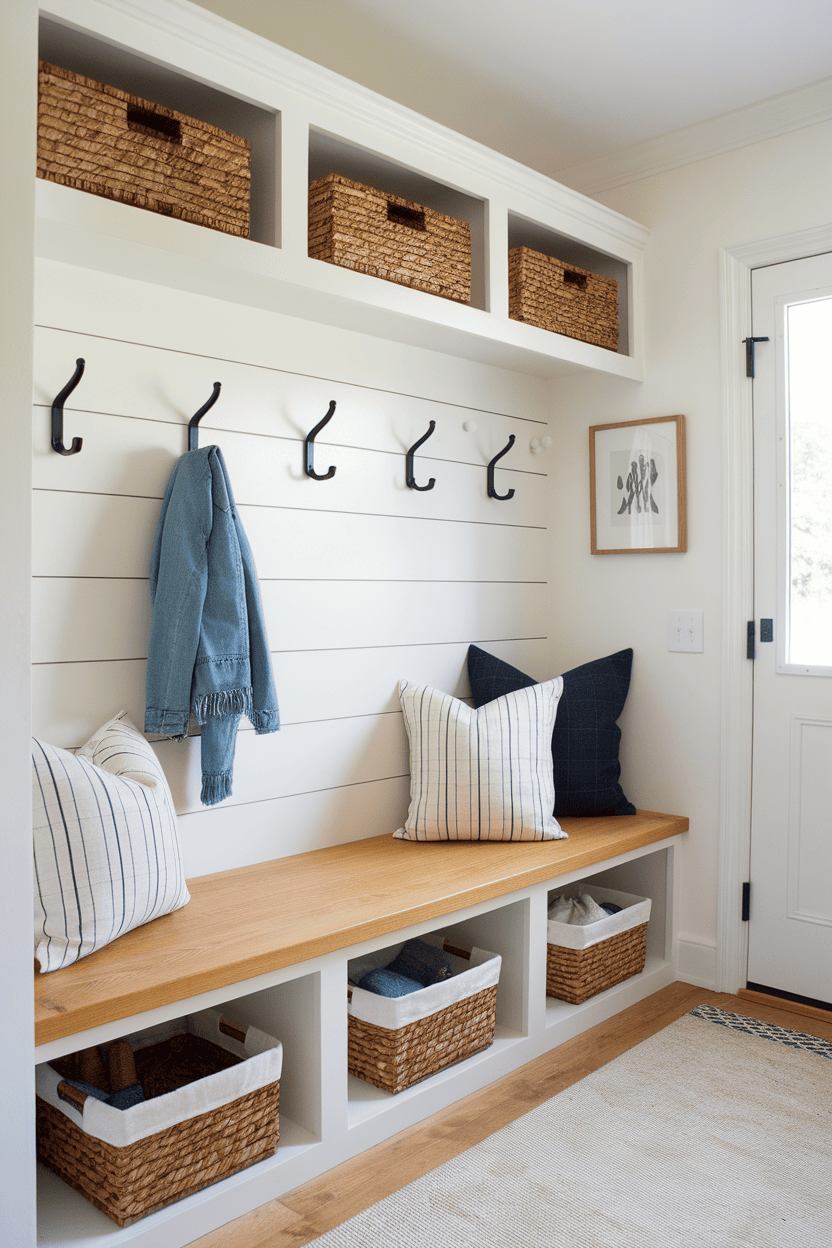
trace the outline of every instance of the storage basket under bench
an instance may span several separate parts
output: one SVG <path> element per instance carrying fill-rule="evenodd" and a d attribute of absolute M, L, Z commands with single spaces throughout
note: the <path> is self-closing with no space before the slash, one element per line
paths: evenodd
<path fill-rule="evenodd" d="M 452 969 L 452 977 L 402 997 L 385 997 L 355 986 L 348 989 L 348 1072 L 390 1093 L 397 1093 L 444 1068 L 454 1064 L 491 1045 L 496 1030 L 496 1002 L 501 956 L 475 947 L 469 951 L 456 946 L 439 933 L 420 938 L 442 949 Z M 400 944 L 349 962 L 350 980 L 357 981 L 370 969 L 387 965 L 404 946 Z"/>
<path fill-rule="evenodd" d="M 652 900 L 611 889 L 581 885 L 567 891 L 586 893 L 597 903 L 612 902 L 621 907 L 620 912 L 583 926 L 549 920 L 547 926 L 547 995 L 574 1004 L 580 1004 L 591 997 L 644 970 L 646 959 L 646 935 Z M 561 889 L 549 895 L 551 901 Z"/>
<path fill-rule="evenodd" d="M 126 1036 L 141 1068 L 141 1050 L 157 1052 L 150 1098 L 123 1110 L 79 1091 L 61 1072 L 73 1059 L 62 1059 L 37 1066 L 37 1148 L 40 1161 L 122 1227 L 274 1154 L 279 1136 L 278 1112 L 282 1049 L 280 1042 L 255 1028 L 240 1028 L 216 1010 L 210 1009 Z"/>

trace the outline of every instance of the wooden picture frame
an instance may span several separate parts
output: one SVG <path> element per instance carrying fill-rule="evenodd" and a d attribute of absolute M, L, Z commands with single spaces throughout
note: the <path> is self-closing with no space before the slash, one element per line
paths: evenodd
<path fill-rule="evenodd" d="M 589 431 L 590 464 L 591 554 L 652 553 L 679 553 L 687 551 L 685 420 L 683 414 L 592 426 Z"/>

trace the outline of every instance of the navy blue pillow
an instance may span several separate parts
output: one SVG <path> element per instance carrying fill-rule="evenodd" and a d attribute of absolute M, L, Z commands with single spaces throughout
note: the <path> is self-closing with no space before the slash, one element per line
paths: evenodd
<path fill-rule="evenodd" d="M 558 707 L 552 742 L 555 792 L 554 816 L 633 815 L 637 809 L 627 799 L 619 783 L 620 765 L 618 757 L 621 733 L 616 722 L 623 709 L 630 683 L 633 649 L 627 649 L 578 667 L 563 674 L 564 688 Z M 500 696 L 539 683 L 517 669 L 472 644 L 466 659 L 475 709 Z"/>

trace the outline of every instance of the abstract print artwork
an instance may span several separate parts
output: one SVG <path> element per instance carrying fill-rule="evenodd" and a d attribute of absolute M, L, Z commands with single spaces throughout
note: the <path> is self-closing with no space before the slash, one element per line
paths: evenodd
<path fill-rule="evenodd" d="M 685 500 L 685 438 L 684 417 L 680 415 L 590 427 L 591 550 L 593 554 L 614 553 L 682 552 L 686 550 Z"/>

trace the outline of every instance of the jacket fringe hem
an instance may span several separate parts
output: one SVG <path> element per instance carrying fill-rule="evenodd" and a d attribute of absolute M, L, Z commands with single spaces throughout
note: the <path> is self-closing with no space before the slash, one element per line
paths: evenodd
<path fill-rule="evenodd" d="M 210 719 L 221 719 L 236 715 L 244 714 L 250 717 L 252 712 L 252 690 L 250 686 L 245 688 L 218 691 L 203 695 L 193 700 L 191 711 L 200 726 Z"/>
<path fill-rule="evenodd" d="M 227 771 L 220 773 L 204 773 L 202 777 L 201 804 L 208 806 L 217 804 L 232 794 L 232 771 Z"/>

